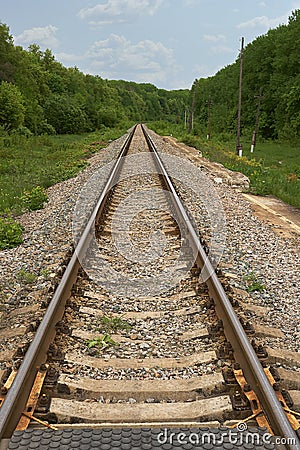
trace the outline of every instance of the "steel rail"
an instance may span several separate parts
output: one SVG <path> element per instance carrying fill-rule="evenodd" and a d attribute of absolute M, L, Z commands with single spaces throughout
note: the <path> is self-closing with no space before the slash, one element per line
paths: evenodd
<path fill-rule="evenodd" d="M 188 238 L 192 246 L 199 256 L 197 263 L 205 276 L 210 295 L 214 299 L 217 313 L 223 322 L 225 335 L 233 347 L 235 359 L 240 365 L 248 382 L 256 394 L 260 402 L 264 412 L 275 435 L 286 438 L 286 442 L 295 442 L 296 445 L 287 443 L 286 448 L 293 450 L 299 449 L 300 442 L 287 417 L 278 399 L 246 334 L 219 280 L 211 263 L 202 246 L 191 222 L 170 178 L 155 146 L 151 138 L 146 131 L 145 127 L 141 126 L 148 144 L 155 156 L 160 173 L 162 173 L 168 188 L 172 195 L 173 203 L 179 218 L 185 225 L 188 231 Z"/>
<path fill-rule="evenodd" d="M 66 301 L 70 295 L 72 287 L 76 280 L 77 274 L 80 267 L 80 259 L 84 257 L 88 248 L 90 242 L 93 237 L 93 233 L 95 222 L 101 213 L 110 189 L 114 184 L 120 172 L 126 152 L 129 147 L 137 125 L 136 125 L 128 135 L 122 147 L 117 159 L 108 176 L 107 182 L 99 197 L 98 201 L 81 236 L 59 284 L 51 300 L 41 323 L 29 348 L 24 357 L 23 361 L 0 409 L 0 440 L 11 437 L 26 406 L 26 403 L 31 390 L 40 365 L 46 361 L 48 348 L 55 335 L 55 325 L 63 316 Z"/>
<path fill-rule="evenodd" d="M 65 304 L 74 283 L 80 266 L 79 259 L 85 255 L 89 243 L 92 238 L 94 225 L 103 208 L 109 191 L 119 174 L 122 163 L 122 158 L 130 145 L 136 126 L 133 131 L 129 134 L 123 146 L 115 165 L 112 169 L 105 187 L 100 196 L 96 206 L 80 239 L 73 255 L 56 290 L 38 330 L 26 354 L 14 381 L 0 410 L 0 439 L 10 438 L 24 409 L 37 372 L 39 367 L 46 359 L 47 352 L 50 342 L 54 339 L 55 331 L 52 325 L 57 323 L 62 317 Z M 228 324 L 234 323 L 237 328 L 237 333 L 239 337 L 244 334 L 243 345 L 237 347 L 232 341 L 236 336 L 228 333 L 227 337 L 232 343 L 236 357 L 243 369 L 247 378 L 256 390 L 257 384 L 262 387 L 262 394 L 264 394 L 264 386 L 261 382 L 261 377 L 266 378 L 256 355 L 246 336 L 216 275 L 200 243 L 193 227 L 159 157 L 151 138 L 147 134 L 143 126 L 144 134 L 166 181 L 174 199 L 174 205 L 190 234 L 190 242 L 197 250 L 200 256 L 200 267 L 205 267 L 206 271 L 209 276 L 207 283 L 210 291 L 223 317 L 223 307 L 228 317 L 224 324 L 225 332 Z M 291 428 L 284 413 L 283 413 L 281 427 L 272 426 L 278 436 L 294 438 L 297 443 L 297 437 Z M 258 376 L 246 367 L 248 347 L 251 355 L 250 360 L 254 359 L 262 373 Z M 279 403 L 275 395 L 275 399 L 271 398 L 273 408 Z M 295 450 L 298 446 L 286 445 L 288 449 Z M 270 389 L 270 383 L 265 379 L 265 385 Z M 262 401 L 265 412 L 269 410 Z M 267 416 L 273 419 L 273 414 Z M 219 306 L 219 302 L 225 306 Z"/>

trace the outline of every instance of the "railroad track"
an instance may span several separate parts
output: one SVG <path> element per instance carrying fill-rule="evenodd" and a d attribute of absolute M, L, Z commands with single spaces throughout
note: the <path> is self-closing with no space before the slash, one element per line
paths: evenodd
<path fill-rule="evenodd" d="M 254 330 L 248 322 L 238 318 L 241 308 L 222 272 L 213 268 L 214 260 L 203 237 L 199 235 L 181 201 L 156 148 L 144 127 L 138 125 L 130 132 L 104 184 L 102 172 L 84 188 L 77 204 L 74 219 L 75 252 L 67 256 L 65 269 L 31 345 L 17 356 L 17 369 L 6 373 L 2 381 L 2 406 L 0 410 L 0 437 L 9 439 L 16 427 L 21 431 L 34 423 L 49 424 L 61 428 L 76 424 L 92 428 L 96 423 L 115 427 L 176 426 L 180 423 L 194 427 L 203 423 L 212 427 L 227 424 L 234 426 L 250 417 L 250 424 L 266 427 L 268 432 L 286 439 L 287 448 L 297 448 L 296 430 L 300 425 L 291 411 L 288 396 L 278 388 L 277 375 L 267 364 L 267 356 L 263 347 L 255 344 Z"/>

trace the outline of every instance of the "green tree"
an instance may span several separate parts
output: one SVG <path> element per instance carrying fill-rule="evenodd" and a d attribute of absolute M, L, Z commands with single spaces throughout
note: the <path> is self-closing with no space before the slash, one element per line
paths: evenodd
<path fill-rule="evenodd" d="M 59 95 L 54 93 L 48 100 L 45 104 L 44 111 L 45 118 L 48 123 L 53 126 L 57 133 L 61 134 L 65 134 L 80 133 L 86 130 L 87 120 L 86 116 L 84 112 L 72 99 L 67 96 Z"/>
<path fill-rule="evenodd" d="M 12 60 L 12 56 L 14 51 L 13 40 L 12 36 L 10 35 L 8 26 L 0 22 L 0 81 L 4 80 L 5 81 L 13 81 L 13 76 L 15 71 L 15 67 Z"/>
<path fill-rule="evenodd" d="M 25 110 L 23 98 L 21 93 L 17 86 L 3 80 L 0 85 L 0 124 L 4 126 L 8 130 L 17 128 L 23 124 L 25 116 Z"/>

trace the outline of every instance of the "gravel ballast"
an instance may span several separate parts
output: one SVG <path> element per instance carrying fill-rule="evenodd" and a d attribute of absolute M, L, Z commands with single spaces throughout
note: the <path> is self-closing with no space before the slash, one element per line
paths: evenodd
<path fill-rule="evenodd" d="M 269 307 L 269 312 L 258 320 L 267 326 L 282 329 L 286 338 L 277 340 L 276 347 L 299 352 L 299 343 L 300 291 L 298 278 L 300 266 L 299 249 L 299 236 L 295 232 L 293 240 L 278 236 L 269 225 L 262 222 L 254 215 L 250 205 L 240 191 L 244 178 L 218 166 L 207 168 L 205 160 L 193 153 L 192 162 L 201 169 L 211 181 L 222 203 L 226 221 L 226 245 L 221 260 L 221 265 L 224 272 L 230 272 L 233 276 L 229 281 L 234 287 L 246 289 L 251 277 L 264 288 L 250 293 L 251 302 L 258 306 Z M 84 184 L 99 168 L 112 160 L 117 156 L 126 136 L 125 135 L 91 158 L 89 167 L 76 177 L 47 189 L 49 201 L 43 210 L 25 214 L 18 219 L 25 228 L 24 235 L 24 243 L 17 248 L 0 252 L 1 258 L 0 293 L 0 320 L 2 329 L 9 327 L 16 329 L 30 324 L 40 317 L 40 305 L 47 295 L 47 291 L 73 242 L 72 233 L 72 224 L 73 212 L 79 195 Z M 200 225 L 203 215 L 198 213 L 200 208 L 190 191 L 177 182 L 181 196 L 187 203 L 196 223 Z M 0 352 L 12 349 L 19 343 L 32 340 L 32 332 L 12 338 L 0 336 Z M 188 152 L 182 153 L 179 147 L 174 147 L 156 134 L 151 132 L 155 144 L 166 152 L 187 159 Z M 25 284 L 18 276 L 21 270 L 34 274 L 36 278 L 32 284 Z"/>

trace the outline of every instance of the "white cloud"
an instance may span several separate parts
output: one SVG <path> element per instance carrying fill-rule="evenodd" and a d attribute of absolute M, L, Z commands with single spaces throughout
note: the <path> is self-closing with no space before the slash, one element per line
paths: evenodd
<path fill-rule="evenodd" d="M 240 29 L 245 28 L 262 28 L 266 30 L 272 28 L 276 27 L 281 24 L 286 22 L 286 16 L 283 16 L 275 18 L 269 18 L 266 16 L 258 16 L 248 21 L 241 23 L 236 26 Z"/>
<path fill-rule="evenodd" d="M 219 54 L 230 53 L 234 54 L 236 52 L 232 48 L 224 45 L 219 45 L 217 46 L 213 46 L 211 49 L 211 51 L 215 54 Z"/>
<path fill-rule="evenodd" d="M 184 4 L 187 6 L 193 6 L 198 4 L 199 2 L 199 0 L 184 0 Z"/>
<path fill-rule="evenodd" d="M 267 5 L 265 1 L 261 1 L 257 4 L 261 7 L 266 7 Z"/>
<path fill-rule="evenodd" d="M 203 40 L 208 42 L 211 43 L 210 50 L 211 52 L 215 54 L 228 53 L 233 53 L 233 49 L 229 47 L 225 44 L 227 40 L 225 35 L 221 34 L 216 34 L 214 35 L 210 34 L 206 34 L 204 35 L 203 36 Z"/>
<path fill-rule="evenodd" d="M 91 25 L 109 24 L 117 22 L 119 23 L 130 22 L 135 18 L 142 15 L 154 15 L 158 8 L 160 7 L 164 0 L 106 0 L 105 2 L 99 3 L 93 7 L 81 9 L 77 15 L 82 19 L 87 19 Z"/>
<path fill-rule="evenodd" d="M 56 32 L 59 30 L 55 26 L 49 25 L 45 27 L 38 27 L 23 31 L 20 35 L 16 36 L 14 40 L 17 45 L 25 45 L 25 44 L 29 45 L 34 43 L 45 47 L 54 48 L 58 48 L 59 42 L 56 36 Z"/>
<path fill-rule="evenodd" d="M 210 35 L 205 34 L 204 36 L 203 34 L 203 39 L 206 41 L 214 42 L 218 42 L 223 41 L 223 43 L 226 39 L 227 38 L 223 35 L 222 34 Z"/>
<path fill-rule="evenodd" d="M 103 77 L 112 78 L 133 79 L 138 82 L 144 82 L 159 83 L 163 82 L 175 74 L 178 68 L 175 62 L 172 49 L 165 47 L 162 43 L 149 40 L 145 40 L 133 43 L 124 37 L 112 33 L 107 39 L 95 42 L 86 55 L 89 59 L 92 72 L 97 73 Z"/>
<path fill-rule="evenodd" d="M 58 52 L 60 53 L 56 53 L 55 55 L 58 60 L 63 62 L 67 64 L 75 64 L 83 60 L 84 60 L 84 56 L 73 54 L 62 52 Z"/>

